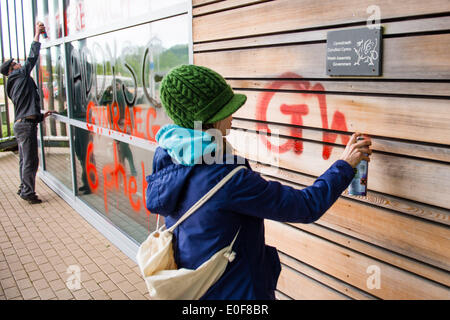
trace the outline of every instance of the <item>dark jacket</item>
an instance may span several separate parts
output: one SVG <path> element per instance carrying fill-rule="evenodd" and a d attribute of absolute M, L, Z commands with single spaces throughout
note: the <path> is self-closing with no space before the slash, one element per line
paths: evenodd
<path fill-rule="evenodd" d="M 43 119 L 43 115 L 40 110 L 40 97 L 38 89 L 33 79 L 30 75 L 31 71 L 34 67 L 39 57 L 40 47 L 41 43 L 33 41 L 29 55 L 22 68 L 15 70 L 8 76 L 7 85 L 7 95 L 12 101 L 15 107 L 15 120 L 21 119 L 30 116 L 37 116 L 37 122 L 41 122 Z"/>
<path fill-rule="evenodd" d="M 202 299 L 274 299 L 274 293 L 281 268 L 276 249 L 265 245 L 264 230 L 264 219 L 269 219 L 286 222 L 311 223 L 319 219 L 338 198 L 350 183 L 354 175 L 352 167 L 346 161 L 338 160 L 311 186 L 301 190 L 263 179 L 260 174 L 252 171 L 246 159 L 247 170 L 241 170 L 229 181 L 206 203 L 178 227 L 174 231 L 175 245 L 174 249 L 176 262 L 179 268 L 197 268 L 219 250 L 230 244 L 239 227 L 242 227 L 234 246 L 236 256 L 235 260 L 229 263 L 223 275 L 207 292 Z M 153 161 L 153 174 L 147 177 L 147 207 L 153 213 L 158 213 L 165 217 L 167 227 L 173 225 L 191 206 L 214 186 L 238 164 L 201 164 L 189 166 L 174 163 L 166 150 L 158 146 Z M 239 159 L 234 156 L 234 163 Z"/>

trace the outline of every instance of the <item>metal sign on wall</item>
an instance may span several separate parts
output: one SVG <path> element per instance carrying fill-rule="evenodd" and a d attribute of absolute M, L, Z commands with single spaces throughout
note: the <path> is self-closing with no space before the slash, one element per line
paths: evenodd
<path fill-rule="evenodd" d="M 327 75 L 336 76 L 381 76 L 382 45 L 382 28 L 372 28 L 364 27 L 356 29 L 333 31 L 327 32 L 327 50 L 326 59 Z"/>

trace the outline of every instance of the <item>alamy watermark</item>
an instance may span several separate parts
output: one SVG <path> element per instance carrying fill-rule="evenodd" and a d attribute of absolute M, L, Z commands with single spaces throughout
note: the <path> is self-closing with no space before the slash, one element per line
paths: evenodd
<path fill-rule="evenodd" d="M 380 23 L 381 17 L 381 10 L 379 6 L 377 5 L 371 5 L 367 7 L 366 12 L 370 15 L 367 20 L 367 27 L 370 29 L 380 29 L 381 25 Z"/>
<path fill-rule="evenodd" d="M 188 141 L 191 143 L 183 143 L 176 147 L 171 148 L 173 162 L 178 164 L 177 158 L 180 159 L 186 157 L 195 164 L 236 164 L 240 165 L 245 164 L 245 158 L 256 161 L 259 159 L 267 159 L 272 167 L 279 168 L 279 153 L 277 149 L 280 144 L 280 139 L 277 130 L 271 130 L 270 133 L 258 131 L 257 135 L 253 130 L 238 129 L 226 130 L 225 137 L 221 130 L 215 128 L 203 129 L 202 121 L 194 121 L 194 130 L 181 127 L 177 127 L 173 128 L 169 136 L 177 141 Z M 261 136 L 270 141 L 272 147 L 268 150 L 267 146 L 260 140 Z"/>
<path fill-rule="evenodd" d="M 371 265 L 367 267 L 366 272 L 366 273 L 371 275 L 367 278 L 366 283 L 367 288 L 371 290 L 376 289 L 381 289 L 381 270 L 379 266 L 375 265 Z"/>
<path fill-rule="evenodd" d="M 379 266 L 375 265 L 369 265 L 366 270 L 366 273 L 369 274 L 366 281 L 366 285 L 369 290 L 377 289 L 381 289 L 381 270 Z M 381 19 L 381 8 L 377 5 L 371 5 L 367 7 L 366 11 L 369 16 L 367 20 L 367 27 L 370 29 L 380 29 L 381 25 L 380 23 Z"/>
<path fill-rule="evenodd" d="M 67 269 L 65 273 L 69 275 L 66 281 L 66 285 L 68 289 L 73 291 L 81 289 L 81 270 L 79 266 L 77 265 L 70 265 Z"/>

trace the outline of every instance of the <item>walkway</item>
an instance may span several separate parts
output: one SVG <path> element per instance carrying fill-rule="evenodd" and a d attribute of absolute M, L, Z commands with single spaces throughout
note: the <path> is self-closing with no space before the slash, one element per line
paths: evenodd
<path fill-rule="evenodd" d="M 35 205 L 30 205 L 16 194 L 19 185 L 18 162 L 17 156 L 10 152 L 0 153 L 0 300 L 11 299 L 40 299 L 61 300 L 70 299 L 80 300 L 91 299 L 95 300 L 114 299 L 148 299 L 147 289 L 136 264 L 126 256 L 87 222 L 64 201 L 38 178 L 36 182 L 36 190 L 43 203 Z M 79 269 L 80 284 L 77 288 L 76 273 Z"/>

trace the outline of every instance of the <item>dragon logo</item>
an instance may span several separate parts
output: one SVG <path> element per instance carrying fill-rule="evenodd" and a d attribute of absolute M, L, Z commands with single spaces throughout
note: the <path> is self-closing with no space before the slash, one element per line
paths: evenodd
<path fill-rule="evenodd" d="M 369 39 L 365 41 L 364 40 L 358 41 L 356 46 L 354 49 L 358 57 L 358 60 L 353 64 L 356 65 L 360 65 L 360 62 L 368 63 L 368 65 L 374 65 L 373 61 L 378 59 L 378 53 L 375 49 L 377 46 L 377 40 L 376 38 L 374 42 L 370 39 Z"/>

